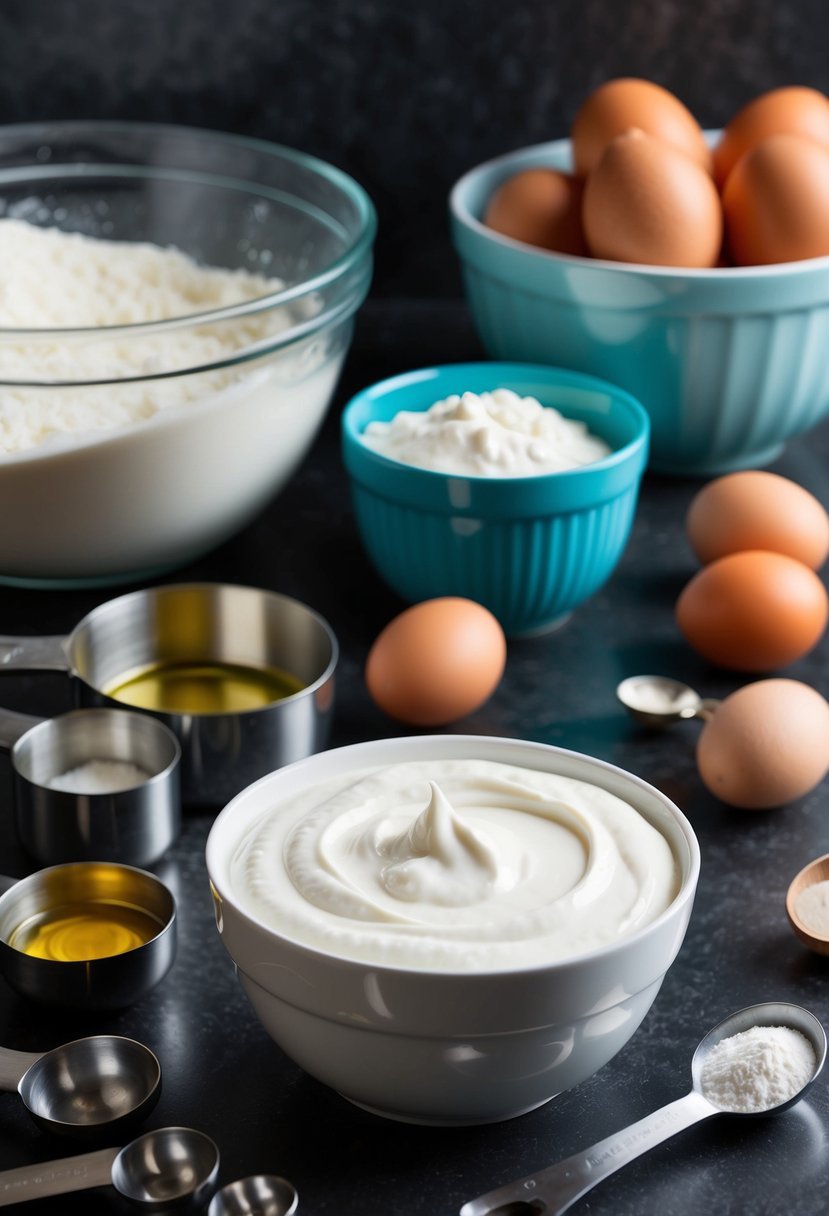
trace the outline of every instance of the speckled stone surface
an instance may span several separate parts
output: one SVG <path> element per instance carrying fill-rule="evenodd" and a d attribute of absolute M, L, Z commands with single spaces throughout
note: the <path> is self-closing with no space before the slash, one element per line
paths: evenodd
<path fill-rule="evenodd" d="M 391 1123 L 358 1110 L 304 1074 L 268 1039 L 245 1000 L 216 933 L 202 855 L 212 816 L 191 808 L 181 840 L 158 869 L 180 899 L 181 943 L 175 966 L 157 989 L 136 1006 L 117 1015 L 79 1017 L 37 1009 L 0 986 L 0 1043 L 24 1050 L 41 1050 L 81 1034 L 111 1030 L 147 1041 L 163 1061 L 164 1091 L 151 1125 L 192 1124 L 214 1136 L 221 1147 L 223 1182 L 261 1169 L 285 1174 L 299 1186 L 302 1212 L 324 1216 L 455 1216 L 462 1201 L 593 1143 L 688 1090 L 692 1050 L 704 1032 L 732 1010 L 765 999 L 794 999 L 829 1023 L 828 963 L 803 950 L 787 926 L 783 904 L 788 882 L 806 861 L 829 850 L 829 794 L 825 783 L 801 803 L 768 814 L 730 811 L 705 793 L 694 770 L 695 722 L 651 735 L 632 724 L 615 702 L 614 689 L 621 677 L 648 670 L 679 677 L 709 696 L 722 696 L 744 681 L 701 662 L 680 639 L 671 612 L 677 592 L 697 567 L 681 532 L 684 511 L 698 482 L 646 477 L 630 545 L 611 581 L 558 632 L 510 644 L 506 674 L 492 701 L 453 730 L 524 737 L 582 750 L 625 767 L 658 785 L 686 810 L 701 840 L 702 875 L 689 933 L 649 1015 L 626 1048 L 591 1079 L 535 1112 L 502 1125 L 460 1129 L 431 1129 Z M 326 427 L 292 484 L 253 525 L 210 557 L 170 577 L 256 583 L 292 594 L 315 606 L 332 622 L 343 648 L 334 744 L 401 733 L 369 700 L 360 676 L 366 653 L 379 628 L 403 605 L 374 576 L 359 546 L 338 454 L 337 417 L 350 392 L 386 374 L 426 363 L 477 357 L 478 347 L 464 308 L 449 302 L 393 306 L 373 301 L 359 319 L 356 341 Z M 776 1120 L 719 1118 L 683 1133 L 605 1183 L 574 1209 L 600 1216 L 695 1216 L 704 1210 L 732 1216 L 813 1215 L 824 1207 L 829 1098 L 821 1080 L 805 1103 Z M 5 633 L 64 633 L 108 593 L 0 590 L 0 629 Z M 0 1095 L 0 1168 L 44 1160 L 73 1150 L 34 1128 L 17 1097 Z M 829 501 L 829 426 L 793 443 L 775 467 Z M 64 681 L 54 677 L 6 675 L 0 683 L 0 703 L 38 713 L 53 713 L 68 704 Z M 32 1215 L 95 1216 L 126 1210 L 110 1189 L 28 1205 Z M 1 756 L 0 872 L 22 877 L 31 867 L 13 843 L 7 761 Z M 786 672 L 829 690 L 829 643 L 825 638 L 815 652 Z"/>
<path fill-rule="evenodd" d="M 676 91 L 704 126 L 720 127 L 747 98 L 774 85 L 797 83 L 829 88 L 826 37 L 829 19 L 823 0 L 694 0 L 634 0 L 621 6 L 612 0 L 417 0 L 232 0 L 3 0 L 0 10 L 0 123 L 60 118 L 102 118 L 176 122 L 256 135 L 318 154 L 350 172 L 371 192 L 380 216 L 376 291 L 391 295 L 450 295 L 458 291 L 457 271 L 447 252 L 446 196 L 453 181 L 471 165 L 514 148 L 566 135 L 577 106 L 590 89 L 612 75 L 645 75 Z"/>
<path fill-rule="evenodd" d="M 359 547 L 338 454 L 337 416 L 350 392 L 394 371 L 481 354 L 465 311 L 448 236 L 445 199 L 452 182 L 471 165 L 515 147 L 564 135 L 584 93 L 610 75 L 645 75 L 675 90 L 707 126 L 719 126 L 749 97 L 776 84 L 801 83 L 829 89 L 823 0 L 631 0 L 528 0 L 514 5 L 482 0 L 247 0 L 5 0 L 0 7 L 0 124 L 65 117 L 168 121 L 257 135 L 318 154 L 352 173 L 369 191 L 380 213 L 376 278 L 328 423 L 291 485 L 253 525 L 211 556 L 173 577 L 254 583 L 293 594 L 325 614 L 343 646 L 334 744 L 399 733 L 368 699 L 360 674 L 370 642 L 402 604 L 376 578 Z M 216 933 L 202 856 L 212 816 L 191 808 L 180 841 L 158 869 L 179 899 L 181 935 L 177 962 L 162 984 L 138 1005 L 117 1015 L 82 1018 L 35 1008 L 0 985 L 0 1043 L 37 1051 L 79 1035 L 110 1030 L 142 1039 L 162 1058 L 165 1090 L 151 1124 L 191 1123 L 216 1137 L 222 1151 L 222 1182 L 262 1169 L 288 1175 L 299 1187 L 302 1211 L 313 1216 L 454 1216 L 465 1199 L 584 1147 L 687 1091 L 692 1050 L 705 1030 L 734 1008 L 763 999 L 794 998 L 829 1022 L 829 963 L 801 948 L 787 926 L 783 903 L 788 882 L 806 861 L 829 850 L 829 794 L 825 783 L 799 804 L 769 814 L 729 811 L 703 791 L 694 766 L 695 723 L 653 736 L 629 723 L 612 694 L 623 676 L 650 669 L 684 679 L 708 696 L 723 696 L 741 681 L 698 660 L 679 638 L 671 611 L 677 593 L 696 567 L 682 535 L 682 516 L 698 483 L 648 476 L 628 550 L 610 582 L 557 633 L 511 643 L 505 678 L 492 700 L 456 730 L 523 737 L 582 750 L 621 765 L 658 785 L 687 811 L 701 839 L 703 873 L 687 939 L 650 1013 L 630 1044 L 596 1076 L 542 1109 L 506 1124 L 474 1129 L 428 1129 L 389 1123 L 358 1110 L 305 1075 L 269 1041 L 244 998 Z M 823 1080 L 805 1102 L 781 1119 L 718 1119 L 680 1135 L 604 1184 L 573 1210 L 598 1216 L 811 1215 L 824 1210 L 829 1101 Z M 0 590 L 0 632 L 64 633 L 108 593 Z M 0 1169 L 74 1151 L 35 1128 L 15 1095 L 0 1095 Z M 829 501 L 829 426 L 791 445 L 775 467 Z M 63 678 L 3 676 L 0 704 L 48 715 L 70 706 Z M 131 1211 L 109 1189 L 28 1204 L 32 1216 L 96 1216 Z M 0 872 L 20 877 L 32 868 L 13 840 L 8 759 L 0 754 Z M 829 691 L 829 645 L 826 641 L 788 672 Z"/>

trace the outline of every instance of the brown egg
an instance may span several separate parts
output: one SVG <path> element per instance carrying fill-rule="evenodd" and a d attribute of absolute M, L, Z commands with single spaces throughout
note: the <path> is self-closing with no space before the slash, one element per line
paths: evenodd
<path fill-rule="evenodd" d="M 393 718 L 418 726 L 444 725 L 467 715 L 484 703 L 495 690 L 503 673 L 506 657 L 506 642 L 502 628 L 492 613 L 476 602 L 464 598 L 445 597 L 422 602 L 407 609 L 389 623 L 377 637 L 370 650 L 365 669 L 365 680 L 369 692 L 376 704 Z"/>
<path fill-rule="evenodd" d="M 722 241 L 722 212 L 718 194 L 710 176 L 695 163 L 656 138 L 636 129 L 614 138 L 586 182 L 583 206 L 583 224 L 589 249 L 595 257 L 631 263 L 692 267 L 712 267 L 718 259 Z"/>
<path fill-rule="evenodd" d="M 723 194 L 723 203 L 729 252 L 735 264 L 744 266 L 777 263 L 812 258 L 829 254 L 829 149 L 801 136 L 783 134 L 769 137 L 744 156 L 730 173 Z"/>
<path fill-rule="evenodd" d="M 782 554 L 749 549 L 721 557 L 699 571 L 688 583 L 676 602 L 676 620 L 683 635 L 693 648 L 711 663 L 734 670 L 761 672 L 775 670 L 807 654 L 823 636 L 829 613 L 829 599 L 820 578 L 803 563 Z"/>
<path fill-rule="evenodd" d="M 797 681 L 786 679 L 768 679 L 751 684 L 726 697 L 704 726 L 697 744 L 697 765 L 703 782 L 712 794 L 732 806 L 749 809 L 761 809 L 781 806 L 804 796 L 824 778 L 829 768 L 829 704 L 815 689 Z"/>
<path fill-rule="evenodd" d="M 733 168 L 743 155 L 773 134 L 795 134 L 810 138 L 818 143 L 829 146 L 829 99 L 823 93 L 811 88 L 798 86 L 788 86 L 771 90 L 753 99 L 730 120 L 713 152 L 713 165 L 715 180 L 722 187 Z"/>
<path fill-rule="evenodd" d="M 581 222 L 582 183 L 571 175 L 552 169 L 540 167 L 525 170 L 514 175 L 499 186 L 490 199 L 484 215 L 484 223 L 501 234 L 528 244 L 567 254 L 583 255 L 587 253 Z"/>
<path fill-rule="evenodd" d="M 797 483 L 772 472 L 748 470 L 731 473 L 710 481 L 692 499 L 686 517 L 686 531 L 690 545 L 701 562 L 708 563 L 727 554 L 752 549 L 783 553 L 818 571 L 829 554 L 829 514 L 815 497 Z"/>
<path fill-rule="evenodd" d="M 571 130 L 574 169 L 577 175 L 585 176 L 595 168 L 608 145 L 614 138 L 635 127 L 671 146 L 706 170 L 710 171 L 711 155 L 700 126 L 685 105 L 669 91 L 654 82 L 637 78 L 623 77 L 607 81 L 588 96 L 576 114 Z"/>

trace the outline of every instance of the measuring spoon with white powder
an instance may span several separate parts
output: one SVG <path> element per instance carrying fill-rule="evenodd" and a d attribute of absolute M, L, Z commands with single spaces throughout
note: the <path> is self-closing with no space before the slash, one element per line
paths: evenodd
<path fill-rule="evenodd" d="M 695 690 L 681 682 L 668 677 L 651 675 L 635 675 L 625 679 L 617 687 L 615 695 L 633 719 L 650 728 L 661 728 L 677 721 L 697 718 L 708 720 L 719 704 L 717 700 L 701 697 Z"/>
<path fill-rule="evenodd" d="M 15 822 L 18 838 L 28 853 L 46 866 L 78 861 L 116 862 L 142 867 L 156 862 L 179 835 L 181 819 L 179 772 L 181 749 L 176 736 L 164 723 L 144 713 L 105 708 L 78 709 L 47 720 L 0 708 L 0 748 L 10 752 L 14 789 Z"/>
<path fill-rule="evenodd" d="M 824 1066 L 827 1048 L 826 1034 L 820 1022 L 806 1009 L 784 1002 L 769 1002 L 745 1008 L 731 1015 L 706 1034 L 695 1051 L 691 1064 L 692 1088 L 689 1093 L 625 1129 L 552 1166 L 487 1193 L 462 1205 L 459 1216 L 558 1216 L 601 1181 L 669 1137 L 711 1116 L 722 1114 L 757 1116 L 782 1113 L 803 1097 Z"/>

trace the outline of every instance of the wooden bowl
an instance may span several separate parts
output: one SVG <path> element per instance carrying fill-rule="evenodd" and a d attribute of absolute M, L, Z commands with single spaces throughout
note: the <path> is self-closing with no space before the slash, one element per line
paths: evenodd
<path fill-rule="evenodd" d="M 825 854 L 808 863 L 795 877 L 789 886 L 786 899 L 786 912 L 793 931 L 808 948 L 822 955 L 829 955 L 829 918 L 825 930 L 816 929 L 814 925 L 808 925 L 796 911 L 796 905 L 802 892 L 817 883 L 829 880 L 829 854 Z"/>

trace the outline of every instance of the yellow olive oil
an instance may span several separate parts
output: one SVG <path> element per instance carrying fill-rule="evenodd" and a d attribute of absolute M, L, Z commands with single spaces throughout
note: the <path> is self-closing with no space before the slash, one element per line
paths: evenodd
<path fill-rule="evenodd" d="M 122 674 L 103 688 L 104 693 L 115 700 L 134 707 L 159 712 L 190 714 L 220 714 L 235 713 L 262 708 L 302 690 L 304 684 L 288 672 L 269 667 L 263 668 L 211 661 L 196 662 L 158 662 Z"/>
<path fill-rule="evenodd" d="M 92 900 L 84 902 L 71 902 L 49 909 L 27 920 L 17 927 L 9 938 L 9 944 L 14 948 L 33 957 L 60 962 L 90 961 L 124 953 L 144 945 L 156 937 L 164 926 L 146 910 L 125 904 Z"/>

